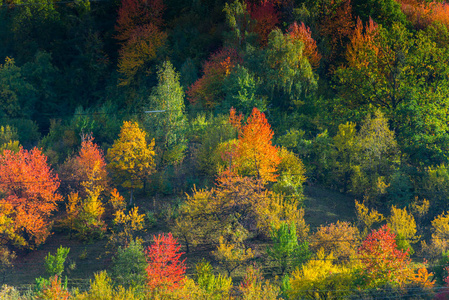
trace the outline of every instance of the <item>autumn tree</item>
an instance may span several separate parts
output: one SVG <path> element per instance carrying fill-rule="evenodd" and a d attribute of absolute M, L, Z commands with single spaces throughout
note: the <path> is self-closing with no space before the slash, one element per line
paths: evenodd
<path fill-rule="evenodd" d="M 278 25 L 279 21 L 279 14 L 276 9 L 272 1 L 266 0 L 256 4 L 249 5 L 248 9 L 251 17 L 255 22 L 252 29 L 256 34 L 257 32 L 259 42 L 262 46 L 266 46 L 268 38 L 268 36 L 273 29 Z"/>
<path fill-rule="evenodd" d="M 242 59 L 236 50 L 232 48 L 224 48 L 211 55 L 211 57 L 203 64 L 203 75 L 189 87 L 186 93 L 188 97 L 187 98 L 191 104 L 194 104 L 204 108 L 213 108 L 219 104 L 224 99 L 223 83 L 225 78 L 229 75 L 232 70 L 237 64 L 242 62 Z"/>
<path fill-rule="evenodd" d="M 53 173 L 47 163 L 47 158 L 39 149 L 35 148 L 30 151 L 21 148 L 18 154 L 5 149 L 0 156 L 0 232 L 2 240 L 2 244 L 9 243 L 18 246 L 30 248 L 42 244 L 46 239 L 50 233 L 50 218 L 52 213 L 57 210 L 57 202 L 63 199 L 57 192 L 59 185 L 59 180 L 57 175 Z"/>
<path fill-rule="evenodd" d="M 230 166 L 230 171 L 246 176 L 254 176 L 263 182 L 276 181 L 277 173 L 277 167 L 281 160 L 278 154 L 278 149 L 272 144 L 273 132 L 264 114 L 255 107 L 244 125 L 241 127 L 235 152 L 232 164 Z M 231 119 L 235 114 L 235 110 L 231 110 Z"/>
<path fill-rule="evenodd" d="M 321 56 L 318 52 L 316 41 L 312 38 L 312 34 L 310 28 L 306 26 L 303 22 L 299 25 L 295 22 L 289 27 L 288 31 L 292 39 L 297 39 L 302 41 L 304 45 L 303 54 L 308 60 L 313 69 L 318 69 L 321 57 Z"/>
<path fill-rule="evenodd" d="M 158 290 L 171 290 L 182 286 L 185 272 L 186 269 L 184 261 L 180 259 L 182 254 L 180 251 L 180 246 L 175 238 L 173 238 L 172 234 L 168 232 L 168 236 L 164 234 L 153 237 L 155 243 L 148 247 L 146 251 L 148 265 L 146 269 L 147 273 L 147 285 L 150 291 L 157 293 Z"/>
<path fill-rule="evenodd" d="M 125 121 L 122 127 L 119 135 L 119 139 L 115 140 L 113 146 L 109 149 L 106 156 L 109 161 L 108 167 L 112 174 L 112 176 L 116 182 L 126 188 L 130 189 L 131 194 L 130 199 L 131 204 L 133 200 L 133 190 L 137 188 L 141 188 L 149 174 L 154 170 L 154 157 L 155 153 L 153 150 L 155 144 L 153 139 L 151 143 L 147 144 L 145 131 L 141 130 L 137 122 Z"/>
<path fill-rule="evenodd" d="M 362 274 L 366 276 L 366 284 L 372 287 L 388 283 L 392 284 L 403 285 L 411 279 L 410 274 L 414 273 L 410 266 L 411 262 L 408 251 L 398 250 L 396 242 L 396 236 L 386 224 L 377 230 L 373 230 L 363 242 L 358 252 L 359 257 L 363 266 Z"/>
<path fill-rule="evenodd" d="M 102 191 L 108 188 L 108 176 L 106 168 L 106 163 L 103 152 L 93 140 L 95 139 L 90 135 L 83 135 L 81 144 L 81 148 L 77 156 L 68 159 L 61 168 L 60 174 L 63 179 L 65 179 L 67 187 L 74 192 L 77 192 L 86 197 L 86 190 L 92 191 L 98 188 Z"/>
<path fill-rule="evenodd" d="M 116 29 L 118 33 L 116 38 L 122 42 L 122 46 L 118 63 L 119 71 L 124 77 L 120 83 L 122 85 L 128 85 L 135 81 L 137 75 L 141 72 L 147 72 L 148 64 L 154 60 L 157 56 L 158 51 L 164 46 L 167 36 L 161 29 L 163 22 L 162 15 L 165 9 L 165 6 L 162 0 L 143 1 L 139 0 L 123 0 L 120 8 L 118 14 Z"/>

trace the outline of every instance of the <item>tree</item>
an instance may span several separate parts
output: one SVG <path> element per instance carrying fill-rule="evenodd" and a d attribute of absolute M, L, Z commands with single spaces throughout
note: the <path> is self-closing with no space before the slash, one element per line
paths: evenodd
<path fill-rule="evenodd" d="M 303 22 L 299 25 L 295 22 L 289 27 L 288 32 L 292 39 L 297 39 L 302 41 L 304 45 L 303 54 L 308 60 L 313 69 L 318 69 L 321 57 L 321 56 L 318 52 L 316 42 L 312 37 L 312 34 L 310 28 L 305 26 Z"/>
<path fill-rule="evenodd" d="M 158 85 L 154 87 L 150 96 L 143 110 L 151 110 L 149 111 L 159 110 L 164 111 L 159 113 L 150 113 L 145 115 L 145 123 L 148 124 L 158 139 L 162 139 L 161 145 L 162 149 L 162 156 L 165 163 L 170 164 L 176 164 L 181 162 L 184 156 L 184 151 L 187 147 L 185 137 L 183 131 L 187 121 L 185 114 L 184 93 L 179 81 L 180 74 L 175 71 L 173 66 L 169 61 L 165 61 L 158 69 Z"/>
<path fill-rule="evenodd" d="M 106 156 L 110 163 L 109 163 L 108 167 L 112 174 L 115 181 L 131 191 L 130 202 L 131 204 L 133 200 L 133 190 L 136 188 L 141 188 L 148 175 L 154 170 L 154 158 L 155 152 L 153 151 L 154 145 L 154 138 L 149 145 L 145 139 L 146 135 L 145 131 L 141 130 L 137 122 L 125 121 L 122 127 L 119 135 L 119 139 L 115 140 L 113 146 L 109 149 Z"/>
<path fill-rule="evenodd" d="M 276 181 L 277 173 L 277 167 L 281 160 L 278 154 L 278 149 L 272 143 L 273 132 L 264 114 L 256 108 L 254 108 L 246 123 L 239 132 L 238 143 L 235 151 L 233 164 L 229 166 L 232 172 L 246 176 L 251 175 L 265 182 L 270 181 Z M 231 118 L 235 111 L 231 109 Z"/>
<path fill-rule="evenodd" d="M 146 281 L 146 269 L 147 265 L 144 248 L 139 241 L 132 241 L 128 246 L 119 248 L 116 255 L 112 261 L 112 276 L 115 282 L 125 287 L 125 288 L 132 287 L 144 286 Z"/>
<path fill-rule="evenodd" d="M 266 46 L 268 37 L 271 32 L 279 22 L 279 14 L 276 10 L 274 4 L 270 1 L 265 0 L 260 2 L 259 4 L 253 4 L 248 7 L 251 18 L 256 21 L 251 30 L 258 34 L 258 38 L 259 42 L 262 46 Z"/>
<path fill-rule="evenodd" d="M 157 56 L 157 52 L 164 46 L 167 36 L 160 28 L 163 24 L 162 14 L 166 8 L 162 0 L 140 1 L 142 0 L 123 0 L 119 10 L 116 28 L 118 35 L 116 36 L 118 40 L 123 41 L 118 64 L 119 70 L 124 76 L 120 84 L 123 85 L 128 85 L 136 80 L 136 76 L 141 72 L 146 70 L 148 63 L 153 61 Z"/>
<path fill-rule="evenodd" d="M 98 188 L 102 191 L 108 188 L 108 176 L 106 167 L 106 163 L 103 152 L 93 140 L 95 139 L 89 135 L 82 135 L 81 150 L 80 148 L 78 155 L 67 160 L 61 168 L 60 175 L 68 182 L 67 186 L 69 189 L 79 193 L 83 196 L 87 195 L 86 190 L 92 191 L 97 188 Z"/>
<path fill-rule="evenodd" d="M 57 175 L 53 173 L 48 165 L 46 156 L 38 149 L 34 148 L 30 151 L 21 148 L 19 152 L 15 153 L 9 150 L 4 150 L 0 157 L 0 235 L 3 243 L 8 242 L 16 245 L 30 248 L 42 244 L 46 239 L 50 233 L 50 217 L 52 213 L 58 209 L 56 203 L 63 199 L 57 192 L 59 185 L 59 180 Z"/>
<path fill-rule="evenodd" d="M 168 232 L 168 235 L 162 234 L 153 237 L 155 243 L 148 247 L 146 251 L 148 265 L 146 269 L 147 275 L 147 285 L 150 290 L 157 293 L 158 290 L 172 290 L 182 286 L 186 267 L 184 261 L 186 260 L 180 260 L 181 255 L 184 253 L 180 252 L 180 246 L 175 238 L 173 238 L 172 234 Z"/>
<path fill-rule="evenodd" d="M 396 242 L 396 234 L 394 234 L 386 224 L 377 230 L 373 230 L 363 242 L 359 250 L 359 257 L 363 266 L 362 275 L 366 276 L 366 282 L 367 286 L 374 287 L 385 284 L 394 284 L 403 285 L 409 281 L 413 272 L 410 266 L 411 262 L 408 251 L 398 250 Z"/>
<path fill-rule="evenodd" d="M 280 224 L 279 229 L 272 225 L 271 232 L 271 238 L 273 245 L 266 250 L 270 258 L 280 266 L 281 273 L 279 274 L 284 275 L 289 266 L 295 267 L 306 261 L 310 257 L 310 253 L 307 241 L 299 244 L 296 232 L 296 227 L 295 223 L 289 223 L 284 222 Z"/>

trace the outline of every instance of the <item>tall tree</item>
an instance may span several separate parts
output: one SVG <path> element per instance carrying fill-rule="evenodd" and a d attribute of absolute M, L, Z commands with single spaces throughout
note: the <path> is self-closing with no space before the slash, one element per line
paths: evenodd
<path fill-rule="evenodd" d="M 0 229 L 1 243 L 8 242 L 19 246 L 28 247 L 32 247 L 43 243 L 50 233 L 50 217 L 53 212 L 57 210 L 57 202 L 63 199 L 57 192 L 59 185 L 59 180 L 57 175 L 52 172 L 47 162 L 47 158 L 36 148 L 28 151 L 21 148 L 19 152 L 15 153 L 9 150 L 4 150 L 0 157 Z"/>
<path fill-rule="evenodd" d="M 163 158 L 165 162 L 169 164 L 174 163 L 179 163 L 183 158 L 186 145 L 185 135 L 183 133 L 187 122 L 185 114 L 184 93 L 179 81 L 179 73 L 176 72 L 172 64 L 168 60 L 159 67 L 158 74 L 158 84 L 153 90 L 144 108 L 147 111 L 153 111 L 158 110 L 163 112 L 150 112 L 145 115 L 145 122 L 152 130 L 157 138 L 162 140 L 161 145 Z"/>
<path fill-rule="evenodd" d="M 141 188 L 149 174 L 154 170 L 154 157 L 155 153 L 153 149 L 155 144 L 153 139 L 151 143 L 148 144 L 146 140 L 146 132 L 140 129 L 137 122 L 125 121 L 122 127 L 119 135 L 119 139 L 115 140 L 113 145 L 107 152 L 107 158 L 109 162 L 108 167 L 111 171 L 112 175 L 116 182 L 126 188 L 129 188 L 131 192 L 130 203 L 133 201 L 133 190 L 136 188 Z"/>

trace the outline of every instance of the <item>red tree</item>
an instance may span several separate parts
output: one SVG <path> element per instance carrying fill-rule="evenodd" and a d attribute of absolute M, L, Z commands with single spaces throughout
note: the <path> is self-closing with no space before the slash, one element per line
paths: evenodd
<path fill-rule="evenodd" d="M 154 244 L 149 247 L 146 251 L 148 265 L 146 269 L 148 286 L 150 290 L 163 289 L 171 290 L 180 287 L 185 276 L 185 260 L 180 261 L 180 258 L 183 253 L 179 252 L 181 246 L 177 243 L 177 239 L 173 238 L 172 234 L 168 232 L 168 235 L 162 234 L 163 235 L 154 236 Z"/>
<path fill-rule="evenodd" d="M 224 97 L 222 87 L 224 79 L 228 76 L 232 69 L 237 63 L 241 63 L 242 61 L 236 50 L 231 48 L 225 48 L 213 54 L 212 54 L 210 58 L 204 63 L 203 70 L 204 75 L 191 85 L 187 91 L 188 100 L 192 103 L 198 103 L 207 108 L 212 108 L 217 105 L 220 100 Z"/>
<path fill-rule="evenodd" d="M 252 4 L 248 5 L 250 15 L 252 19 L 256 21 L 253 31 L 258 34 L 260 43 L 263 47 L 267 44 L 268 36 L 275 27 L 279 22 L 279 15 L 275 8 L 274 4 L 271 1 L 265 0 L 258 4 Z"/>
<path fill-rule="evenodd" d="M 295 22 L 290 26 L 288 31 L 291 37 L 291 38 L 301 40 L 304 44 L 303 54 L 306 56 L 309 62 L 314 69 L 318 68 L 321 57 L 317 50 L 316 42 L 311 36 L 311 32 L 310 28 L 305 26 L 305 25 L 302 21 L 300 26 Z"/>
<path fill-rule="evenodd" d="M 47 163 L 47 158 L 39 149 L 35 148 L 30 151 L 21 148 L 18 154 L 5 149 L 0 156 L 0 198 L 0 225 L 8 224 L 8 222 L 2 224 L 6 219 L 12 221 L 13 226 L 5 234 L 23 246 L 32 246 L 30 243 L 37 245 L 43 243 L 49 234 L 50 221 L 49 218 L 53 211 L 57 210 L 57 204 L 55 204 L 63 198 L 57 192 L 59 185 L 59 180 L 57 174 L 53 174 Z"/>
<path fill-rule="evenodd" d="M 377 230 L 372 231 L 364 241 L 358 251 L 361 261 L 364 266 L 363 270 L 371 282 L 376 283 L 393 283 L 402 284 L 410 279 L 410 274 L 414 274 L 410 267 L 411 260 L 410 260 L 408 251 L 402 251 L 397 248 L 396 235 L 385 225 Z"/>

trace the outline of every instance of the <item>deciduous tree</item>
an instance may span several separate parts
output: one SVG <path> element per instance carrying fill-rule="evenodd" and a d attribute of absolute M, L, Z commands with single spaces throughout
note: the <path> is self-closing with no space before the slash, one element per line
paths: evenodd
<path fill-rule="evenodd" d="M 57 192 L 59 185 L 58 175 L 54 174 L 47 163 L 47 158 L 39 149 L 35 148 L 30 151 L 21 148 L 19 152 L 15 153 L 9 150 L 4 150 L 0 157 L 0 234 L 2 241 L 12 243 L 18 246 L 32 247 L 43 243 L 50 233 L 50 218 L 52 213 L 57 210 L 57 202 L 63 198 Z"/>
<path fill-rule="evenodd" d="M 148 265 L 146 269 L 147 273 L 147 285 L 150 290 L 157 293 L 157 290 L 171 290 L 182 286 L 185 275 L 186 266 L 181 258 L 182 252 L 180 252 L 180 246 L 175 238 L 173 238 L 172 234 L 168 232 L 168 235 L 162 234 L 163 235 L 153 236 L 154 244 L 148 247 L 146 251 Z"/>
<path fill-rule="evenodd" d="M 107 151 L 107 158 L 109 161 L 108 167 L 111 171 L 112 175 L 116 182 L 126 188 L 130 188 L 131 192 L 130 203 L 132 203 L 133 197 L 132 193 L 135 188 L 141 188 L 148 175 L 154 170 L 154 158 L 155 152 L 153 151 L 154 145 L 154 139 L 148 144 L 146 140 L 146 135 L 145 131 L 141 130 L 137 122 L 125 121 L 122 127 L 119 135 L 119 139 L 115 140 L 113 146 Z"/>

